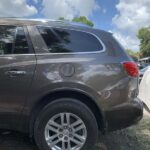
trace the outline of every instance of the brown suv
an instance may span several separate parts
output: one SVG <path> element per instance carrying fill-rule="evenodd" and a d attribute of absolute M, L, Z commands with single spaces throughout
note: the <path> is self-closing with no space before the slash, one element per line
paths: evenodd
<path fill-rule="evenodd" d="M 28 134 L 35 139 L 36 143 L 41 150 L 93 150 L 96 142 L 98 134 L 98 129 L 102 132 L 112 131 L 126 127 L 138 122 L 142 118 L 143 110 L 142 102 L 137 98 L 138 92 L 138 69 L 136 65 L 126 53 L 116 40 L 114 39 L 112 34 L 104 31 L 83 26 L 75 25 L 69 22 L 42 20 L 29 20 L 5 18 L 0 19 L 0 128 L 20 131 Z"/>

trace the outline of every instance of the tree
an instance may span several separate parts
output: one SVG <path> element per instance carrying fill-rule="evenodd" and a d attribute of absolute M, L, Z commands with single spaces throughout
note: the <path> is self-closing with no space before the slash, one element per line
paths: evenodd
<path fill-rule="evenodd" d="M 135 52 L 129 49 L 126 50 L 128 54 L 132 57 L 134 61 L 138 61 L 139 57 L 140 57 L 140 53 L 139 52 Z"/>
<path fill-rule="evenodd" d="M 138 35 L 137 35 L 140 40 L 140 50 L 142 54 L 143 57 L 149 57 L 150 55 L 150 27 L 146 27 L 148 28 L 141 28 L 138 33 Z"/>
<path fill-rule="evenodd" d="M 59 20 L 67 20 L 63 17 L 59 17 L 58 21 Z"/>
<path fill-rule="evenodd" d="M 92 27 L 94 26 L 94 23 L 86 18 L 85 16 L 79 16 L 81 17 L 76 17 L 71 20 L 71 21 L 85 24 Z M 68 20 L 67 19 L 63 17 L 59 17 L 58 20 L 66 21 L 70 21 Z"/>
<path fill-rule="evenodd" d="M 76 17 L 71 21 L 78 22 L 79 22 L 87 25 L 93 27 L 94 25 L 94 23 L 86 18 L 85 16 L 79 16 L 81 17 Z"/>

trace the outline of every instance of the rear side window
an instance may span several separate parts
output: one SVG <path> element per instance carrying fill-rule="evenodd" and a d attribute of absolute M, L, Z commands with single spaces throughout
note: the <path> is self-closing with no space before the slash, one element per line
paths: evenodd
<path fill-rule="evenodd" d="M 24 54 L 29 53 L 29 50 L 27 40 L 25 34 L 24 29 L 23 27 L 9 26 L 0 25 L 0 55 L 11 54 Z"/>
<path fill-rule="evenodd" d="M 104 48 L 103 47 L 98 39 L 93 35 L 92 34 L 80 31 L 71 30 L 67 29 L 63 29 L 53 28 L 53 29 L 46 27 L 38 27 L 39 31 L 47 46 L 49 50 L 49 52 L 54 53 L 68 53 L 85 52 L 91 52 L 100 51 Z"/>

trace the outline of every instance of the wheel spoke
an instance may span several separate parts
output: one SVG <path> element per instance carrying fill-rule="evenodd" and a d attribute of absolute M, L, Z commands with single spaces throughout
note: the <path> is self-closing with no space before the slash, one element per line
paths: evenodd
<path fill-rule="evenodd" d="M 80 148 L 81 147 L 77 145 L 70 150 L 79 150 Z"/>
<path fill-rule="evenodd" d="M 82 142 L 86 141 L 84 140 L 86 139 L 82 136 L 77 134 L 74 134 L 74 138 L 75 137 L 81 141 Z"/>
<path fill-rule="evenodd" d="M 83 143 L 73 138 L 70 138 L 71 141 L 75 144 L 80 147 L 84 144 Z"/>
<path fill-rule="evenodd" d="M 66 113 L 66 117 L 67 125 L 70 125 L 70 113 Z"/>
<path fill-rule="evenodd" d="M 48 123 L 48 128 L 47 126 L 48 130 L 55 132 L 53 133 L 58 133 L 58 130 L 50 125 Z"/>
<path fill-rule="evenodd" d="M 77 121 L 72 124 L 71 123 L 71 127 L 74 127 L 79 125 L 83 122 L 82 121 L 78 119 Z"/>
<path fill-rule="evenodd" d="M 60 114 L 61 118 L 61 125 L 64 125 L 65 123 L 65 114 L 63 113 Z"/>
<path fill-rule="evenodd" d="M 70 139 L 67 144 L 67 150 L 70 150 L 71 148 L 71 144 Z"/>
<path fill-rule="evenodd" d="M 56 150 L 63 150 L 59 147 L 57 146 L 54 146 L 53 149 Z"/>
<path fill-rule="evenodd" d="M 76 132 L 85 128 L 86 127 L 82 124 L 73 130 L 75 130 L 75 132 Z"/>
<path fill-rule="evenodd" d="M 56 134 L 52 136 L 45 140 L 49 143 L 52 141 L 54 140 L 52 139 L 56 139 L 54 138 L 58 137 L 58 134 Z"/>
<path fill-rule="evenodd" d="M 62 150 L 65 150 L 65 143 L 66 142 L 62 141 Z"/>
<path fill-rule="evenodd" d="M 51 125 L 57 128 L 62 128 L 60 127 L 62 126 L 57 123 L 51 120 L 49 121 L 49 125 Z"/>
<path fill-rule="evenodd" d="M 52 142 L 51 142 L 50 146 L 51 144 L 51 148 L 52 147 L 59 143 L 60 141 L 60 139 L 58 139 L 56 140 Z"/>

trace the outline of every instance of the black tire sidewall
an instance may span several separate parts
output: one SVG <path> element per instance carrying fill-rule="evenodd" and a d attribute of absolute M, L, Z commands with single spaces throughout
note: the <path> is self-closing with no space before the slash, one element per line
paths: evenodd
<path fill-rule="evenodd" d="M 40 149 L 41 150 L 50 150 L 50 149 L 45 140 L 44 130 L 45 130 L 46 125 L 50 119 L 51 118 L 57 114 L 67 112 L 75 114 L 77 116 L 83 120 L 87 129 L 87 138 L 86 142 L 82 148 L 81 150 L 90 150 L 94 149 L 97 140 L 98 134 L 98 128 L 96 120 L 93 114 L 89 108 L 87 106 L 80 102 L 74 99 L 68 98 L 63 98 L 56 100 L 56 101 L 49 104 L 42 110 L 36 120 L 34 127 L 34 137 L 37 145 Z"/>

